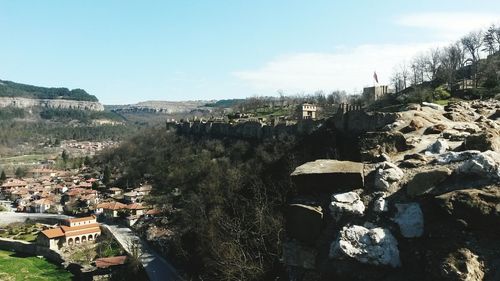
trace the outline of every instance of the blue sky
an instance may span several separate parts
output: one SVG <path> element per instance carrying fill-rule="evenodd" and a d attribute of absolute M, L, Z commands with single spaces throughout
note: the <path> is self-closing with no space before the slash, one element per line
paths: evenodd
<path fill-rule="evenodd" d="M 372 74 L 375 69 L 382 83 L 389 81 L 392 70 L 413 55 L 435 46 L 445 45 L 472 30 L 494 23 L 500 23 L 500 1 L 481 0 L 363 1 L 228 0 L 224 1 L 185 0 L 181 1 L 112 1 L 102 0 L 68 1 L 14 1 L 0 0 L 0 79 L 44 86 L 62 86 L 72 88 L 82 88 L 95 95 L 105 104 L 123 104 L 149 100 L 185 100 L 234 98 L 258 95 L 275 95 L 279 89 L 288 94 L 309 93 L 319 90 L 343 89 L 353 93 L 372 83 Z"/>

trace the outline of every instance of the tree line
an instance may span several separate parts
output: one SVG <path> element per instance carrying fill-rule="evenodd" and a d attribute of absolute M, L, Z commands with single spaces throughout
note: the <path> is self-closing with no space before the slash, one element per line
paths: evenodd
<path fill-rule="evenodd" d="M 395 68 L 391 80 L 392 85 L 397 93 L 401 92 L 410 87 L 427 83 L 434 88 L 441 84 L 445 84 L 447 90 L 453 92 L 470 88 L 475 89 L 484 88 L 486 93 L 498 91 L 500 85 L 499 82 L 497 72 L 500 68 L 498 57 L 500 50 L 500 27 L 492 25 L 485 30 L 481 30 L 473 31 L 448 46 L 440 48 L 433 48 L 412 58 L 409 63 L 403 62 Z M 486 61 L 485 58 L 491 58 Z"/>

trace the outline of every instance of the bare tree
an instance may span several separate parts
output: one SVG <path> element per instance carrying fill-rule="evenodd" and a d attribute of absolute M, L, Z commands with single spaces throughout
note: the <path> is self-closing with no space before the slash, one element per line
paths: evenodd
<path fill-rule="evenodd" d="M 436 79 L 438 71 L 440 64 L 440 58 L 441 52 L 439 48 L 433 48 L 435 49 L 430 49 L 428 53 L 425 57 L 425 66 L 426 70 L 427 78 L 432 81 L 432 80 Z"/>
<path fill-rule="evenodd" d="M 460 40 L 463 46 L 465 51 L 469 53 L 473 63 L 472 67 L 473 69 L 473 73 L 474 87 L 477 87 L 477 74 L 478 62 L 480 59 L 480 51 L 483 41 L 483 35 L 482 31 L 473 31 L 475 32 L 471 32 Z"/>
<path fill-rule="evenodd" d="M 446 80 L 448 84 L 448 88 L 451 90 L 453 88 L 453 84 L 456 82 L 456 78 L 457 70 L 461 67 L 464 60 L 464 53 L 462 49 L 460 44 L 456 43 L 444 49 L 441 55 L 441 59 L 440 59 L 445 80 Z"/>
<path fill-rule="evenodd" d="M 409 71 L 408 67 L 406 63 L 403 63 L 399 65 L 399 71 L 401 75 L 403 83 L 402 86 L 403 86 L 402 89 L 403 90 L 407 88 L 407 80 L 409 77 L 410 72 Z"/>

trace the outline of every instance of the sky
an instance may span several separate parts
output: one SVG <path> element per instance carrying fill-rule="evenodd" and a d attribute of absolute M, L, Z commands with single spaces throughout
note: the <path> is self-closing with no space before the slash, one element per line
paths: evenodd
<path fill-rule="evenodd" d="M 253 96 L 277 96 L 278 90 L 287 94 L 311 94 L 317 91 L 345 90 L 349 93 L 358 93 L 366 86 L 372 86 L 374 70 L 381 84 L 388 84 L 395 68 L 402 63 L 408 63 L 412 56 L 438 46 L 445 46 L 471 31 L 486 27 L 493 23 L 500 24 L 500 1 L 486 0 L 353 1 L 315 0 L 182 0 L 174 1 L 82 0 L 78 1 L 54 0 L 0 0 L 0 79 L 41 86 L 81 88 L 94 95 L 104 104 L 127 104 L 150 100 L 168 100 L 172 101 L 241 98 Z"/>

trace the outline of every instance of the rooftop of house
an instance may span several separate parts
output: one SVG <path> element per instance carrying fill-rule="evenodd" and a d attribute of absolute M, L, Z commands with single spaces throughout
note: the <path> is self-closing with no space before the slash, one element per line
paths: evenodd
<path fill-rule="evenodd" d="M 128 256 L 114 256 L 116 257 L 99 258 L 95 260 L 96 267 L 101 268 L 107 268 L 112 266 L 121 265 L 125 264 L 127 257 Z"/>
<path fill-rule="evenodd" d="M 127 205 L 127 209 L 138 210 L 146 209 L 146 207 L 141 204 L 137 203 L 135 203 Z"/>
<path fill-rule="evenodd" d="M 128 206 L 124 204 L 119 202 L 106 202 L 98 204 L 96 208 L 100 208 L 104 209 L 115 210 L 126 209 L 127 207 Z"/>
<path fill-rule="evenodd" d="M 69 223 L 81 222 L 86 221 L 94 220 L 97 218 L 93 215 L 90 216 L 77 218 L 72 218 L 64 220 Z"/>

